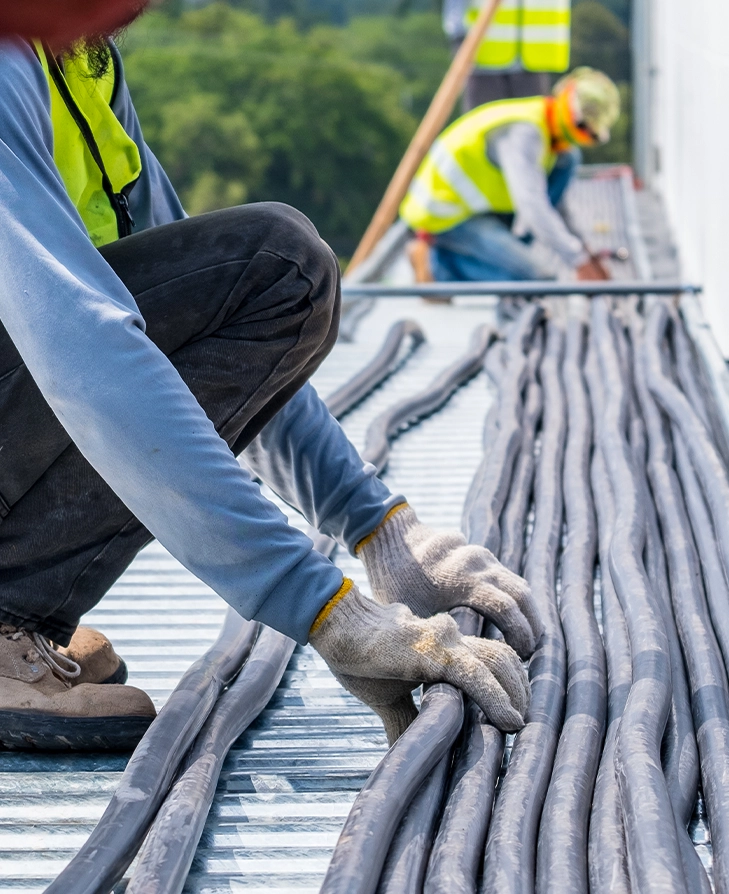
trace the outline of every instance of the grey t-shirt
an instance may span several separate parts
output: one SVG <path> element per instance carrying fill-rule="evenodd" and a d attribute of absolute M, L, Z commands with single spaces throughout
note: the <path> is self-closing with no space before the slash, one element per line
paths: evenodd
<path fill-rule="evenodd" d="M 341 585 L 342 572 L 313 550 L 310 539 L 289 525 L 284 515 L 261 495 L 259 485 L 242 469 L 168 359 L 145 335 L 145 324 L 132 296 L 93 246 L 55 166 L 48 85 L 40 64 L 27 43 L 0 40 L 0 318 L 42 393 L 82 453 L 145 526 L 183 564 L 247 618 L 256 618 L 304 643 L 317 612 Z M 260 475 L 324 531 L 352 546 L 381 520 L 389 507 L 398 501 L 361 460 L 311 386 L 304 387 L 262 434 L 247 457 Z M 144 171 L 129 200 L 137 231 L 178 220 L 185 214 L 165 173 L 145 143 L 126 85 L 122 82 L 115 98 L 114 112 L 140 149 Z"/>

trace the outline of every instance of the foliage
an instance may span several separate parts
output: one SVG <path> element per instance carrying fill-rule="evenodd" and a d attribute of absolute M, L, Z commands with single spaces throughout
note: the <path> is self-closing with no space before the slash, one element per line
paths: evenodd
<path fill-rule="evenodd" d="M 331 24 L 337 26 L 344 26 L 357 17 L 370 16 L 400 16 L 415 12 L 435 12 L 439 17 L 441 10 L 441 0 L 227 0 L 228 5 L 260 16 L 268 22 L 272 22 L 282 18 L 292 18 L 299 29 L 307 29 L 318 24 Z M 158 6 L 166 14 L 178 15 L 187 8 L 204 6 L 215 0 L 163 0 Z M 625 0 L 612 0 L 619 3 Z"/>
<path fill-rule="evenodd" d="M 585 0 L 573 10 L 571 59 L 573 65 L 589 65 L 603 71 L 617 82 L 626 82 L 630 80 L 630 55 L 629 30 L 619 19 L 602 4 L 596 0 Z"/>
<path fill-rule="evenodd" d="M 449 44 L 443 33 L 440 18 L 430 14 L 413 14 L 403 17 L 361 17 L 353 19 L 346 29 L 322 29 L 312 32 L 312 38 L 327 33 L 330 39 L 339 45 L 343 53 L 356 62 L 363 64 L 376 63 L 398 71 L 404 79 L 405 86 L 400 102 L 420 120 L 425 113 L 451 61 L 451 53 Z"/>
<path fill-rule="evenodd" d="M 262 19 L 219 3 L 184 13 L 174 21 L 155 13 L 141 20 L 126 39 L 125 63 L 128 81 L 149 143 L 171 176 L 188 211 L 199 212 L 247 200 L 276 200 L 290 203 L 307 213 L 339 254 L 351 252 L 418 122 L 406 108 L 424 87 L 389 66 L 357 58 L 356 47 L 342 47 L 341 31 L 327 27 L 301 34 L 288 19 L 269 26 Z"/>
<path fill-rule="evenodd" d="M 601 5 L 608 10 L 626 26 L 630 26 L 631 6 L 631 0 L 601 0 Z M 592 0 L 572 0 L 573 9 L 574 9 L 586 2 L 592 2 Z"/>
<path fill-rule="evenodd" d="M 586 163 L 630 162 L 632 155 L 631 143 L 632 135 L 632 116 L 630 83 L 631 75 L 629 30 L 605 4 L 592 0 L 583 0 L 574 7 L 573 14 L 571 62 L 573 66 L 588 65 L 603 71 L 617 82 L 621 95 L 621 117 L 613 129 L 610 143 L 585 152 Z"/>

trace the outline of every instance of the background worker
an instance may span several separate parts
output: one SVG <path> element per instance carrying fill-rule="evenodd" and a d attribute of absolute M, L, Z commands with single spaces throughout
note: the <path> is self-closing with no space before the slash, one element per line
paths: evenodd
<path fill-rule="evenodd" d="M 527 97 L 549 93 L 553 75 L 566 72 L 569 67 L 570 47 L 571 0 L 501 0 L 492 22 L 478 49 L 473 68 L 464 90 L 462 103 L 464 113 L 486 103 L 502 99 Z M 443 28 L 455 49 L 459 46 L 468 30 L 475 20 L 482 5 L 481 0 L 443 0 Z"/>
<path fill-rule="evenodd" d="M 532 239 L 546 245 L 583 279 L 608 278 L 600 262 L 590 256 L 581 239 L 570 231 L 556 208 L 579 162 L 579 148 L 606 142 L 621 110 L 618 89 L 605 74 L 582 66 L 555 84 L 553 96 L 509 100 L 483 105 L 458 119 L 438 137 L 420 167 L 400 208 L 400 216 L 418 236 L 408 247 L 417 281 L 447 280 L 496 281 L 552 278 L 555 272 L 533 251 Z"/>
<path fill-rule="evenodd" d="M 462 688 L 501 729 L 522 726 L 530 692 L 518 655 L 530 656 L 543 629 L 526 582 L 502 567 L 488 551 L 422 525 L 402 495 L 392 493 L 359 456 L 308 381 L 336 340 L 339 316 L 339 269 L 334 255 L 305 217 L 286 205 L 263 203 L 187 218 L 167 177 L 143 139 L 117 51 L 106 39 L 89 42 L 58 58 L 50 47 L 18 41 L 0 42 L 0 608 L 0 744 L 25 748 L 116 748 L 133 746 L 155 714 L 147 694 L 123 684 L 124 668 L 106 637 L 78 624 L 153 536 L 240 613 L 315 647 L 344 685 L 379 712 L 392 742 L 416 715 L 410 691 L 421 682 L 447 681 Z M 318 528 L 361 557 L 375 597 L 369 600 L 268 500 L 233 456 L 242 453 L 257 475 Z M 461 636 L 447 611 L 457 605 L 469 605 L 500 627 L 509 645 Z"/>

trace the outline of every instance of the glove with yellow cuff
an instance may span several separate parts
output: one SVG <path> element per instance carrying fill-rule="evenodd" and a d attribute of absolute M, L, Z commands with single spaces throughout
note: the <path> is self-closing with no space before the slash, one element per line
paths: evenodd
<path fill-rule="evenodd" d="M 477 703 L 490 722 L 505 730 L 516 730 L 522 727 L 529 700 L 528 678 L 515 652 L 507 644 L 461 635 L 454 620 L 447 613 L 420 619 L 403 604 L 382 605 L 363 596 L 346 577 L 342 587 L 320 612 L 310 631 L 309 641 L 327 663 L 344 687 L 371 706 L 382 718 L 391 745 L 417 715 L 410 691 L 421 683 L 447 682 L 459 688 Z"/>
<path fill-rule="evenodd" d="M 485 548 L 468 544 L 461 533 L 436 531 L 420 523 L 413 509 L 405 502 L 393 508 L 374 532 L 360 541 L 355 550 L 365 567 L 375 600 L 382 604 L 401 603 L 422 619 L 461 606 L 470 607 L 500 629 L 506 641 L 523 658 L 528 658 L 533 652 L 544 627 L 526 581 L 506 568 Z"/>

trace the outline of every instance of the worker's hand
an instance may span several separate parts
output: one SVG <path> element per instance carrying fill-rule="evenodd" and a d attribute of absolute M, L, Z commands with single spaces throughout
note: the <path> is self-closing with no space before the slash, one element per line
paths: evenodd
<path fill-rule="evenodd" d="M 516 653 L 504 643 L 461 636 L 454 619 L 444 613 L 425 619 L 419 618 L 403 605 L 381 605 L 363 596 L 346 578 L 342 589 L 324 608 L 313 625 L 309 639 L 345 688 L 370 705 L 383 719 L 390 743 L 395 741 L 417 714 L 410 691 L 421 683 L 447 682 L 464 691 L 481 709 L 489 722 L 504 730 L 511 731 L 522 728 L 529 701 L 528 677 Z"/>
<path fill-rule="evenodd" d="M 578 280 L 582 281 L 609 280 L 611 277 L 609 272 L 598 258 L 593 257 L 576 268 L 576 275 Z"/>
<path fill-rule="evenodd" d="M 403 503 L 370 535 L 357 546 L 357 554 L 365 565 L 375 600 L 382 604 L 402 603 L 419 617 L 427 617 L 460 606 L 470 607 L 499 628 L 510 646 L 523 658 L 530 657 L 544 628 L 526 581 L 506 568 L 485 548 L 467 544 L 462 534 L 436 531 L 420 523 L 411 507 Z"/>

